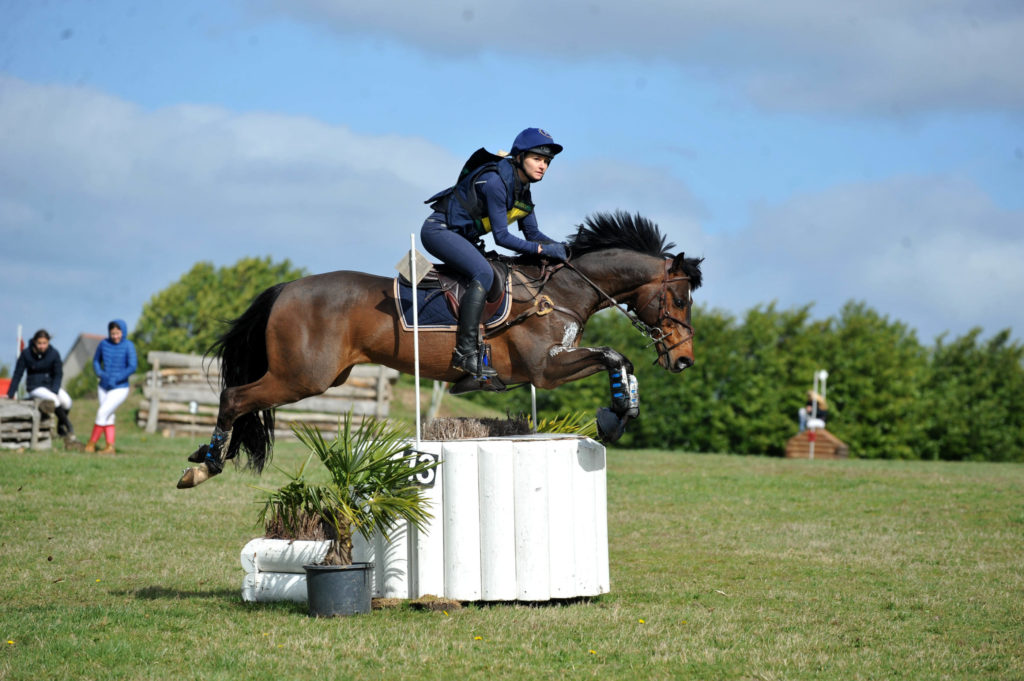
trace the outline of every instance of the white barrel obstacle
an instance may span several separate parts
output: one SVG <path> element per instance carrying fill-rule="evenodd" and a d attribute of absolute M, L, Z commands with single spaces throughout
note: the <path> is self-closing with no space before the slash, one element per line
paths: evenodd
<path fill-rule="evenodd" d="M 390 543 L 378 536 L 371 542 L 354 540 L 353 560 L 375 563 L 374 597 L 413 599 L 429 594 L 462 601 L 542 601 L 600 595 L 610 590 L 608 554 L 605 447 L 587 437 L 539 435 L 441 442 L 424 440 L 418 450 L 442 460 L 426 483 L 434 520 L 421 532 L 402 526 L 390 534 Z M 319 561 L 326 551 L 326 543 L 254 539 L 242 551 L 241 562 L 246 572 L 241 595 L 248 601 L 305 600 L 305 577 L 302 565 Z"/>

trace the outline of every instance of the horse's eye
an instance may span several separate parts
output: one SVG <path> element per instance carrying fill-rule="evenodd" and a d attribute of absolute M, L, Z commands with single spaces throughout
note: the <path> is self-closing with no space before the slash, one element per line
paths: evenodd
<path fill-rule="evenodd" d="M 675 297 L 674 302 L 677 307 L 685 307 L 686 305 L 686 301 L 680 298 L 676 298 Z"/>

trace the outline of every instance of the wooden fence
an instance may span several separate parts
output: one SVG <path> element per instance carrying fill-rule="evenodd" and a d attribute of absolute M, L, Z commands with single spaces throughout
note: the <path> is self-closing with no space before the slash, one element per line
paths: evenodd
<path fill-rule="evenodd" d="M 0 448 L 21 450 L 26 449 L 52 449 L 53 431 L 56 421 L 55 417 L 38 409 L 38 400 L 0 400 Z"/>
<path fill-rule="evenodd" d="M 152 350 L 147 356 L 152 368 L 146 378 L 143 390 L 144 400 L 138 412 L 137 423 L 149 433 L 161 432 L 166 436 L 187 435 L 208 435 L 214 427 L 219 404 L 220 384 L 219 366 L 215 361 L 194 355 Z M 275 437 L 293 437 L 290 427 L 292 423 L 308 423 L 319 427 L 327 432 L 337 427 L 339 417 L 351 411 L 356 419 L 371 415 L 383 418 L 388 415 L 394 385 L 399 375 L 398 371 L 379 365 L 357 365 L 344 385 L 329 389 L 322 394 L 276 409 Z"/>

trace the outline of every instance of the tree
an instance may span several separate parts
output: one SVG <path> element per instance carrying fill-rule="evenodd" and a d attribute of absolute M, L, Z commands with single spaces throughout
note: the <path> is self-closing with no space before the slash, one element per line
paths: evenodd
<path fill-rule="evenodd" d="M 618 446 L 782 456 L 786 442 L 796 431 L 796 410 L 803 404 L 816 370 L 828 369 L 829 430 L 849 444 L 852 456 L 868 458 L 918 458 L 1024 461 L 1024 346 L 1012 341 L 1009 328 L 982 344 L 979 328 L 949 344 L 940 338 L 933 350 L 920 345 L 913 330 L 878 313 L 862 302 L 848 301 L 837 316 L 819 322 L 810 318 L 810 305 L 780 312 L 774 303 L 751 308 L 740 320 L 723 311 L 693 308 L 695 366 L 680 375 L 671 375 L 651 363 L 655 353 L 622 315 L 608 310 L 588 320 L 585 345 L 614 347 L 633 361 L 640 388 L 640 417 L 630 423 Z M 556 390 L 538 392 L 538 408 L 543 418 L 581 411 L 592 413 L 609 402 L 608 376 L 604 372 Z M 514 413 L 530 409 L 526 391 L 516 394 L 479 396 Z"/>
<path fill-rule="evenodd" d="M 732 418 L 731 405 L 723 396 L 731 389 L 730 371 L 726 366 L 736 358 L 731 350 L 735 345 L 736 324 L 732 317 L 718 310 L 706 311 L 702 308 L 694 308 L 691 317 L 696 334 L 694 340 L 694 365 L 681 374 L 671 374 L 653 363 L 654 353 L 652 349 L 643 349 L 643 339 L 634 340 L 637 350 L 628 354 L 636 364 L 640 390 L 640 418 L 630 424 L 624 439 L 630 446 L 667 448 L 704 452 L 729 452 L 728 424 Z M 629 331 L 629 323 L 623 323 L 623 329 Z"/>
<path fill-rule="evenodd" d="M 932 353 L 930 375 L 925 387 L 929 407 L 925 457 L 954 460 L 1024 461 L 1024 346 L 1010 340 L 1010 329 L 1003 330 L 985 343 L 978 341 L 982 329 L 976 328 L 947 345 L 940 336 Z"/>
<path fill-rule="evenodd" d="M 216 268 L 211 262 L 198 262 L 175 283 L 152 297 L 146 304 L 132 336 L 142 363 L 150 350 L 166 350 L 185 353 L 204 354 L 223 332 L 225 323 L 239 316 L 259 293 L 274 284 L 295 279 L 307 275 L 305 268 L 294 268 L 288 259 L 276 264 L 270 258 L 245 257 L 229 267 Z"/>
<path fill-rule="evenodd" d="M 829 429 L 848 444 L 853 455 L 866 458 L 919 458 L 919 448 L 925 437 L 925 418 L 921 389 L 928 372 L 927 353 L 917 340 L 915 333 L 900 322 L 892 321 L 867 307 L 865 303 L 849 301 L 843 307 L 838 318 L 830 320 L 821 343 L 827 350 L 825 367 L 830 371 L 829 384 L 837 387 L 829 391 L 830 417 Z"/>

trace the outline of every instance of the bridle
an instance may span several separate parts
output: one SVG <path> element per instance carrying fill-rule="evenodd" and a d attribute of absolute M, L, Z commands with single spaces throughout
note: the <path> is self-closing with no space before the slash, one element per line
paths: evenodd
<path fill-rule="evenodd" d="M 686 281 L 689 285 L 690 278 L 686 275 L 672 275 L 670 271 L 672 260 L 666 258 L 664 262 L 665 271 L 660 283 L 660 289 L 651 295 L 643 305 L 636 304 L 632 312 L 623 308 L 617 300 L 608 294 L 570 262 L 563 263 L 565 267 L 574 272 L 604 298 L 609 305 L 623 313 L 630 321 L 633 327 L 651 341 L 647 346 L 654 345 L 658 355 L 654 363 L 656 364 L 665 356 L 667 366 L 669 353 L 677 347 L 693 339 L 694 333 L 687 314 L 687 320 L 680 320 L 667 312 L 669 291 L 668 287 L 671 282 Z M 682 340 L 666 348 L 666 338 L 670 335 L 661 328 L 667 320 L 687 329 L 688 335 Z M 640 318 L 640 314 L 653 304 L 656 299 L 658 303 L 657 318 L 654 325 L 649 325 Z"/>

